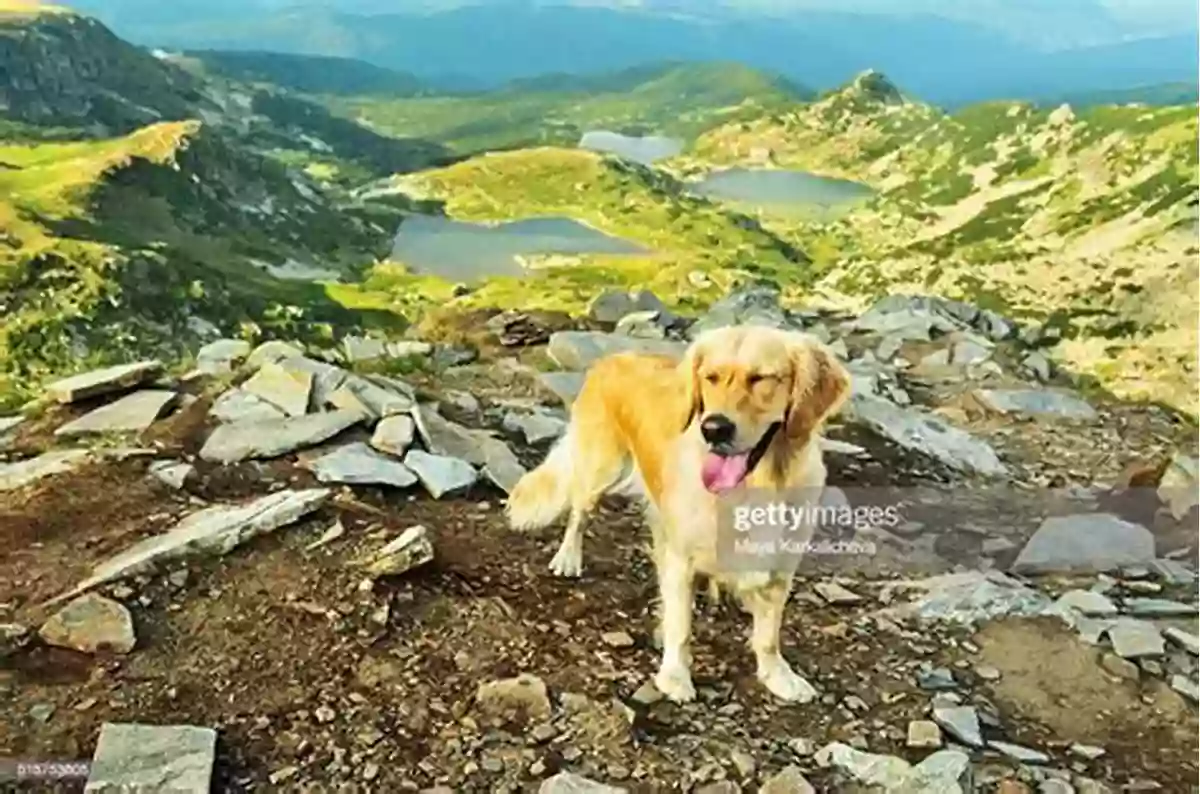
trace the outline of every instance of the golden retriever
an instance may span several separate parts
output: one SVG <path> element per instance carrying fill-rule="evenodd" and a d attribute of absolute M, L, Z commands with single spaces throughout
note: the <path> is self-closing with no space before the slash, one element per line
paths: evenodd
<path fill-rule="evenodd" d="M 827 477 L 817 436 L 824 422 L 841 407 L 850 390 L 849 374 L 831 352 L 807 334 L 759 326 L 733 326 L 704 332 L 690 345 L 680 363 L 666 356 L 620 353 L 601 359 L 591 367 L 572 410 L 568 427 L 542 464 L 521 478 L 506 504 L 511 527 L 524 531 L 548 526 L 569 508 L 570 513 L 561 545 L 550 567 L 559 576 L 578 576 L 582 571 L 583 519 L 605 493 L 634 489 L 644 496 L 660 593 L 659 611 L 662 658 L 653 682 L 664 695 L 677 703 L 692 700 L 690 640 L 695 575 L 700 574 L 734 594 L 753 617 L 751 641 L 761 684 L 784 701 L 808 702 L 817 694 L 810 684 L 792 670 L 780 652 L 780 627 L 799 556 L 773 569 L 729 565 L 718 544 L 719 526 L 737 506 L 763 497 L 776 498 L 801 490 L 818 497 Z"/>

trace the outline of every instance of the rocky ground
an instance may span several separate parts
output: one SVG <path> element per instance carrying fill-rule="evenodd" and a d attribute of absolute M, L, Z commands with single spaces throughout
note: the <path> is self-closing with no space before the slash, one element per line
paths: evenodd
<path fill-rule="evenodd" d="M 653 296 L 601 295 L 581 329 L 549 332 L 530 314 L 477 315 L 479 348 L 355 339 L 337 351 L 303 351 L 281 342 L 215 341 L 198 354 L 196 372 L 171 380 L 158 362 L 140 362 L 55 383 L 23 416 L 0 420 L 0 687 L 4 690 L 0 756 L 38 761 L 92 761 L 90 791 L 158 778 L 180 791 L 214 790 L 487 791 L 760 791 L 1016 792 L 1194 791 L 1197 777 L 1196 428 L 1164 410 L 1079 391 L 1037 351 L 1049 335 L 961 303 L 894 295 L 857 318 L 781 310 L 770 288 L 735 293 L 696 322 L 658 311 Z M 614 497 L 590 525 L 585 574 L 578 581 L 557 580 L 547 569 L 559 531 L 531 537 L 507 530 L 501 508 L 505 490 L 549 448 L 587 364 L 609 350 L 644 349 L 675 354 L 698 328 L 749 321 L 804 328 L 826 339 L 854 372 L 855 396 L 827 433 L 831 493 L 851 504 L 900 503 L 902 521 L 825 538 L 854 542 L 855 555 L 815 554 L 802 568 L 785 625 L 786 655 L 822 694 L 809 705 L 778 704 L 755 682 L 744 617 L 733 606 L 697 598 L 696 703 L 677 707 L 654 692 L 654 582 L 636 509 Z M 81 776 L 57 785 L 82 790 Z"/>

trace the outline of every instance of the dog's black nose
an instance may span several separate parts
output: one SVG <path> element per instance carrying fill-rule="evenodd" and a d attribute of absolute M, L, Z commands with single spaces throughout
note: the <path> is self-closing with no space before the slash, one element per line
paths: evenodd
<path fill-rule="evenodd" d="M 704 439 L 711 445 L 727 444 L 733 440 L 736 430 L 734 423 L 724 415 L 717 414 L 706 417 L 701 423 L 701 432 Z"/>

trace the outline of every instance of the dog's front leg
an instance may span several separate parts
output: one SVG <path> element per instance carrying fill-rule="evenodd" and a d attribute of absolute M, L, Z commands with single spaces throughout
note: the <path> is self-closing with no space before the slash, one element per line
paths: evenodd
<path fill-rule="evenodd" d="M 748 599 L 753 618 L 751 645 L 756 657 L 757 677 L 761 683 L 777 697 L 788 702 L 808 703 L 816 697 L 817 692 L 803 677 L 795 673 L 781 654 L 780 641 L 782 619 L 790 588 L 790 582 L 786 583 L 775 582 L 754 592 Z"/>
<path fill-rule="evenodd" d="M 658 568 L 661 604 L 662 661 L 654 682 L 659 691 L 673 702 L 683 703 L 696 698 L 690 671 L 690 641 L 694 586 L 694 569 L 686 556 L 670 548 L 661 550 Z"/>

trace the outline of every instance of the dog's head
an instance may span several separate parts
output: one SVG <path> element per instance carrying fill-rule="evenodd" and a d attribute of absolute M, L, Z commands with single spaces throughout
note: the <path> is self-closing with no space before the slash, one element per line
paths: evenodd
<path fill-rule="evenodd" d="M 820 428 L 824 421 L 841 407 L 850 390 L 850 378 L 844 367 L 818 340 L 806 334 L 759 326 L 733 326 L 705 332 L 692 343 L 679 366 L 690 409 L 685 428 L 696 421 L 707 449 L 702 471 L 705 488 L 716 493 L 739 486 L 756 466 L 775 439 L 801 449 Z"/>

